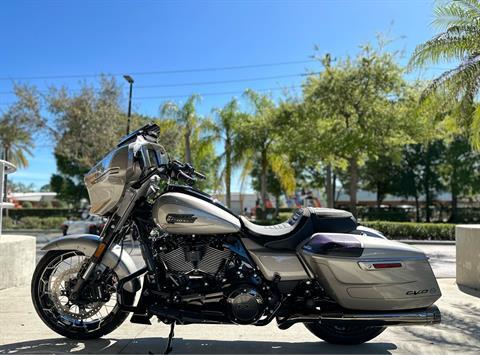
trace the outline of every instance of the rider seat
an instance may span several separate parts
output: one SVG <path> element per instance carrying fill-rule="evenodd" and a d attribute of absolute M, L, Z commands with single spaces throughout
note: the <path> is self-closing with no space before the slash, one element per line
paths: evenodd
<path fill-rule="evenodd" d="M 315 233 L 319 232 L 342 233 L 348 233 L 354 231 L 357 227 L 356 220 L 350 212 L 342 210 L 325 208 L 315 208 L 310 207 L 298 209 L 293 214 L 288 221 L 279 224 L 264 226 L 258 225 L 251 222 L 243 216 L 240 216 L 243 231 L 249 238 L 267 248 L 273 249 L 294 250 L 301 242 Z"/>

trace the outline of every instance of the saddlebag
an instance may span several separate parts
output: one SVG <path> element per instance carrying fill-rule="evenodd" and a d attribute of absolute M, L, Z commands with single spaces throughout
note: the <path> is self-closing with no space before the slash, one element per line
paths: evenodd
<path fill-rule="evenodd" d="M 423 308 L 430 306 L 442 295 L 427 258 L 421 250 L 399 242 L 366 236 L 335 233 L 316 233 L 299 246 L 298 253 L 316 276 L 329 295 L 344 308 L 355 310 L 397 310 Z"/>

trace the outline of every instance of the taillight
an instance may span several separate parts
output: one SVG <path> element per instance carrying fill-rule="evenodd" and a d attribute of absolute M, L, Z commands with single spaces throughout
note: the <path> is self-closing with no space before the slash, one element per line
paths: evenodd
<path fill-rule="evenodd" d="M 359 265 L 363 270 L 370 271 L 382 269 L 400 268 L 403 267 L 402 263 L 398 261 L 381 261 L 377 262 L 373 261 L 372 262 L 362 261 L 363 262 L 358 262 Z"/>

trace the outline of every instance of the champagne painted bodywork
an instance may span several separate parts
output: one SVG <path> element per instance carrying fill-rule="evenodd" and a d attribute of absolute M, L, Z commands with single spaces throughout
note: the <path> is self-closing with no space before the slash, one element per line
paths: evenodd
<path fill-rule="evenodd" d="M 204 200 L 187 194 L 176 192 L 170 192 L 162 195 L 158 198 L 153 207 L 153 217 L 156 224 L 163 230 L 169 233 L 176 234 L 227 234 L 239 232 L 241 226 L 238 218 L 214 204 Z"/>
<path fill-rule="evenodd" d="M 109 214 L 119 203 L 128 185 L 137 181 L 141 174 L 142 168 L 153 166 L 161 166 L 168 163 L 168 157 L 163 147 L 159 145 L 138 138 L 136 142 L 118 147 L 112 151 L 91 169 L 86 175 L 84 180 L 89 194 L 91 206 L 91 213 L 103 216 Z M 135 161 L 134 157 L 140 158 Z"/>
<path fill-rule="evenodd" d="M 299 248 L 299 252 L 330 295 L 342 306 L 348 309 L 359 310 L 402 310 L 428 307 L 441 297 L 441 292 L 426 256 L 421 250 L 405 244 L 389 240 L 365 236 L 358 236 L 363 252 L 358 256 L 343 256 L 321 255 L 309 252 L 307 248 Z M 373 264 L 398 263 L 401 267 L 374 269 Z M 324 234 L 332 239 L 336 237 L 335 233 Z M 340 239 L 342 234 L 337 234 Z"/>
<path fill-rule="evenodd" d="M 45 245 L 42 249 L 43 251 L 60 250 L 75 250 L 81 252 L 88 257 L 94 254 L 95 251 L 100 243 L 100 239 L 99 236 L 88 234 L 79 234 L 60 238 L 54 240 Z M 115 246 L 108 250 L 106 252 L 102 259 L 102 263 L 105 267 L 112 268 L 120 279 L 128 276 L 137 270 L 137 266 L 129 254 L 125 252 L 122 252 L 122 248 L 118 245 Z M 124 289 L 130 292 L 136 292 L 140 287 L 140 283 L 138 279 L 134 279 L 124 284 Z"/>

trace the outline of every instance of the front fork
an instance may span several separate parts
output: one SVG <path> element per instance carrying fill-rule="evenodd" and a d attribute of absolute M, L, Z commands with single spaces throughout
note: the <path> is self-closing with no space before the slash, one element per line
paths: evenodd
<path fill-rule="evenodd" d="M 124 231 L 125 233 L 124 227 L 139 196 L 141 196 L 146 184 L 145 184 L 137 190 L 130 187 L 126 191 L 122 202 L 116 211 L 108 220 L 100 235 L 100 243 L 93 254 L 88 261 L 86 267 L 81 270 L 78 276 L 77 281 L 71 292 L 71 297 L 73 301 L 78 298 L 86 282 L 93 274 L 99 264 L 100 264 L 105 253 L 115 242 L 118 238 L 123 237 Z"/>

